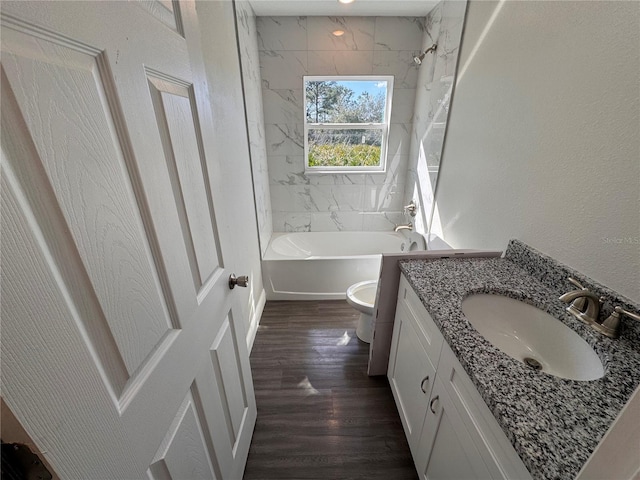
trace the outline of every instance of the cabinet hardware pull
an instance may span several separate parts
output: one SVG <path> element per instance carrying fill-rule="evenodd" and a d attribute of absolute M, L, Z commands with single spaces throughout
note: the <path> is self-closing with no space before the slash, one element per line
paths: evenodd
<path fill-rule="evenodd" d="M 437 396 L 433 398 L 430 403 L 430 408 L 432 412 L 433 413 L 435 414 L 436 412 L 434 408 L 434 403 L 438 401 L 439 400 L 439 396 Z"/>
<path fill-rule="evenodd" d="M 424 377 L 422 381 L 421 380 L 420 388 L 425 395 L 427 392 L 424 387 L 425 382 L 428 382 L 429 380 L 429 375 L 425 376 L 427 377 Z"/>

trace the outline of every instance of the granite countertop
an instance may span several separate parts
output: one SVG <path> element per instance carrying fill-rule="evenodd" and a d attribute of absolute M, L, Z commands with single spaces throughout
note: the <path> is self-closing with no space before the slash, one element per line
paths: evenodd
<path fill-rule="evenodd" d="M 640 382 L 640 326 L 627 322 L 620 339 L 611 340 L 596 332 L 565 311 L 567 305 L 557 299 L 561 294 L 574 288 L 566 280 L 567 273 L 575 276 L 596 293 L 605 295 L 610 301 L 603 308 L 603 315 L 607 315 L 616 303 L 638 311 L 638 305 L 543 255 L 518 241 L 511 241 L 505 258 L 410 260 L 400 261 L 400 268 L 441 331 L 443 335 L 534 479 L 574 479 Z M 532 369 L 501 352 L 481 336 L 462 314 L 461 305 L 464 298 L 475 293 L 492 293 L 511 297 L 534 305 L 550 314 L 574 330 L 593 348 L 603 363 L 606 375 L 595 381 L 581 381 L 565 379 Z"/>

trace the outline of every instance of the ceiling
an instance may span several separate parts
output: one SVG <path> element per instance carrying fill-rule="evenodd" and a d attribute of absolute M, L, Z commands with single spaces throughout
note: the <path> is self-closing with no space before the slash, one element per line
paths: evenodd
<path fill-rule="evenodd" d="M 335 0 L 249 0 L 256 16 L 425 16 L 441 0 L 356 0 L 350 4 L 342 4 Z"/>

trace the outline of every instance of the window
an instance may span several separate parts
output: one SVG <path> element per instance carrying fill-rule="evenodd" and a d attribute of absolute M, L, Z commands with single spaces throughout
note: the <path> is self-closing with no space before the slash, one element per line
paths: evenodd
<path fill-rule="evenodd" d="M 393 85 L 393 76 L 345 76 L 333 77 L 304 76 L 305 96 L 305 121 L 304 125 L 305 171 L 323 173 L 329 172 L 384 171 Z"/>

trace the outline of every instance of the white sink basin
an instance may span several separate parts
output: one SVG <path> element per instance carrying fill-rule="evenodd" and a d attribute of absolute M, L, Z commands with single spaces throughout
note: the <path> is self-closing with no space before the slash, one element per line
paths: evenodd
<path fill-rule="evenodd" d="M 594 380 L 604 376 L 604 368 L 599 358 L 592 348 L 574 331 L 547 313 L 531 305 L 500 295 L 478 294 L 467 297 L 462 303 L 462 312 L 479 333 L 492 344 L 503 352 L 535 369 L 563 378 L 578 380 Z"/>

